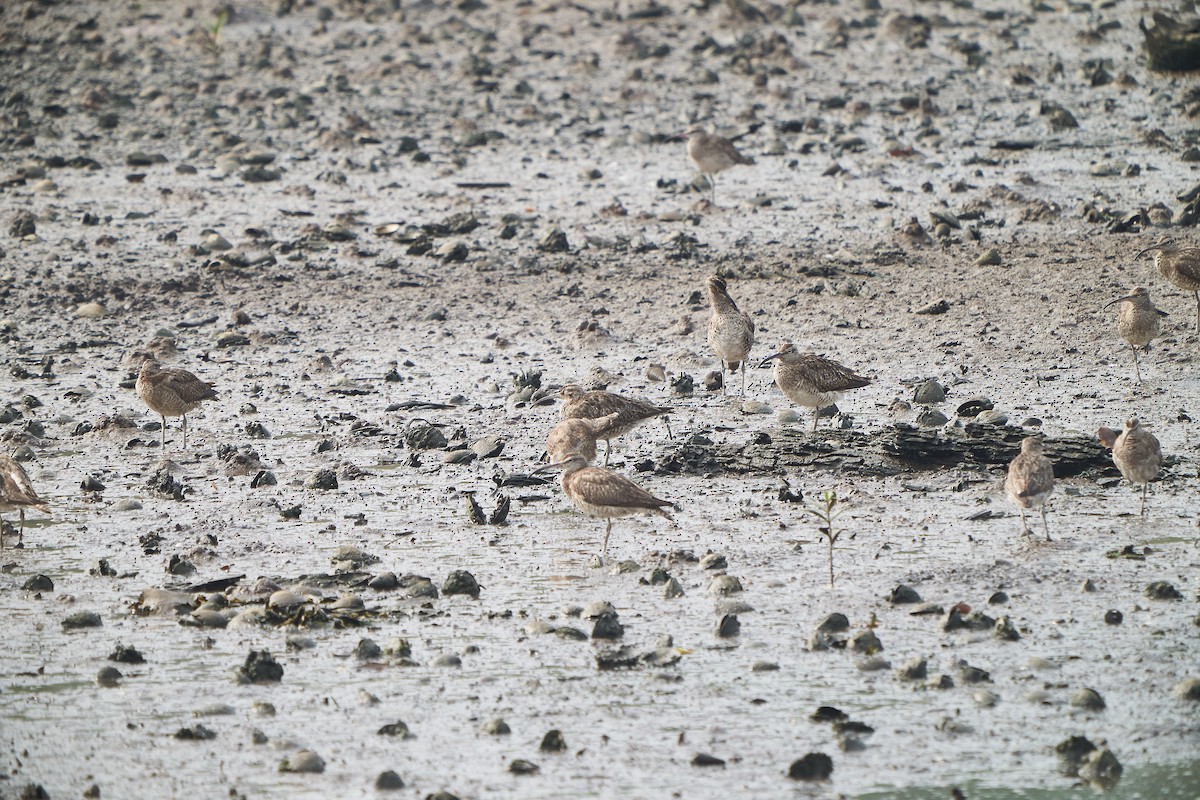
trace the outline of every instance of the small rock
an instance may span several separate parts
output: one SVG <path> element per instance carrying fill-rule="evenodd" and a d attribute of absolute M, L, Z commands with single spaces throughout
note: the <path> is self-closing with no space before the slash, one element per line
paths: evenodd
<path fill-rule="evenodd" d="M 927 380 L 916 387 L 913 398 L 914 403 L 925 405 L 935 405 L 942 402 L 946 399 L 946 394 L 945 390 L 937 380 Z"/>
<path fill-rule="evenodd" d="M 1105 709 L 1106 704 L 1101 695 L 1094 690 L 1087 688 L 1083 688 L 1072 695 L 1069 702 L 1072 707 L 1080 708 L 1091 711 L 1100 711 Z"/>
<path fill-rule="evenodd" d="M 624 633 L 623 627 L 619 621 L 616 613 L 603 613 L 596 618 L 591 636 L 592 639 L 613 640 L 621 638 Z"/>
<path fill-rule="evenodd" d="M 1172 695 L 1178 699 L 1196 702 L 1200 702 L 1200 678 L 1189 678 L 1181 681 L 1172 687 Z"/>
<path fill-rule="evenodd" d="M 508 770 L 510 773 L 518 775 L 530 775 L 535 774 L 540 771 L 540 767 L 529 761 L 522 759 L 515 759 L 509 765 Z"/>
<path fill-rule="evenodd" d="M 317 490 L 333 490 L 338 488 L 338 480 L 336 474 L 332 469 L 323 469 L 315 470 L 305 481 L 305 488 Z"/>
<path fill-rule="evenodd" d="M 107 309 L 102 304 L 95 302 L 90 302 L 78 305 L 75 310 L 76 316 L 87 319 L 100 319 L 106 315 Z"/>
<path fill-rule="evenodd" d="M 97 613 L 88 611 L 83 611 L 72 614 L 63 620 L 61 624 L 64 631 L 88 628 L 101 627 L 102 623 L 101 617 Z"/>
<path fill-rule="evenodd" d="M 1021 638 L 1019 633 L 1008 616 L 1003 616 L 997 620 L 993 629 L 993 637 L 1006 641 L 1017 641 Z"/>
<path fill-rule="evenodd" d="M 827 754 L 813 752 L 806 755 L 792 763 L 788 770 L 788 777 L 794 780 L 827 780 L 833 772 L 833 761 Z"/>
<path fill-rule="evenodd" d="M 122 673 L 114 667 L 107 666 L 100 669 L 97 674 L 95 680 L 98 685 L 105 688 L 113 688 L 119 685 L 119 681 L 124 677 Z"/>
<path fill-rule="evenodd" d="M 896 586 L 888 595 L 888 601 L 893 605 L 922 603 L 922 599 L 915 589 L 909 586 L 901 584 Z"/>
<path fill-rule="evenodd" d="M 847 640 L 847 648 L 855 652 L 871 655 L 882 651 L 883 647 L 879 639 L 873 630 L 865 628 L 854 631 Z"/>
<path fill-rule="evenodd" d="M 545 734 L 539 748 L 541 752 L 552 753 L 562 752 L 566 750 L 566 743 L 560 730 L 552 729 Z"/>
<path fill-rule="evenodd" d="M 374 785 L 375 789 L 381 791 L 390 791 L 402 789 L 406 786 L 400 776 L 395 771 L 387 770 L 379 774 Z"/>
<path fill-rule="evenodd" d="M 715 632 L 718 637 L 725 638 L 729 638 L 739 635 L 740 631 L 740 623 L 736 614 L 725 614 L 719 621 Z"/>
<path fill-rule="evenodd" d="M 413 738 L 408 725 L 402 721 L 386 724 L 378 729 L 377 734 L 402 739 L 406 739 Z"/>
<path fill-rule="evenodd" d="M 1113 609 L 1106 611 L 1104 618 L 1105 623 L 1111 625 L 1118 625 L 1122 623 L 1123 619 L 1123 615 L 1121 611 Z"/>
<path fill-rule="evenodd" d="M 279 767 L 279 772 L 306 773 L 322 773 L 325 769 L 325 762 L 318 754 L 311 750 L 301 749 L 282 761 Z"/>
<path fill-rule="evenodd" d="M 897 678 L 902 681 L 910 681 L 925 680 L 927 676 L 927 662 L 925 658 L 921 657 L 912 657 L 901 666 L 897 671 Z"/>
<path fill-rule="evenodd" d="M 443 595 L 455 595 L 462 594 L 477 598 L 480 594 L 480 587 L 472 573 L 462 570 L 454 570 L 447 578 L 441 590 Z"/>
<path fill-rule="evenodd" d="M 693 758 L 691 762 L 692 766 L 703 767 L 723 767 L 727 764 L 724 760 L 706 753 L 698 753 Z"/>
<path fill-rule="evenodd" d="M 1182 594 L 1170 583 L 1165 581 L 1156 581 L 1147 585 L 1144 593 L 1147 598 L 1158 600 L 1183 600 Z"/>
<path fill-rule="evenodd" d="M 672 576 L 664 586 L 663 595 L 665 599 L 675 599 L 684 596 L 684 591 L 679 581 Z"/>
<path fill-rule="evenodd" d="M 993 247 L 984 251 L 978 256 L 974 262 L 975 266 L 996 266 L 1001 264 L 1001 255 L 998 248 Z"/>
<path fill-rule="evenodd" d="M 725 596 L 742 592 L 743 588 L 738 578 L 730 575 L 718 575 L 713 578 L 708 587 L 708 594 L 715 596 Z"/>
<path fill-rule="evenodd" d="M 1123 767 L 1109 748 L 1103 747 L 1088 754 L 1079 768 L 1078 773 L 1080 778 L 1098 787 L 1107 789 L 1116 784 L 1123 772 Z"/>
<path fill-rule="evenodd" d="M 238 683 L 250 683 L 255 684 L 281 682 L 284 672 L 283 667 L 266 651 L 251 650 L 244 663 L 236 672 L 235 676 Z"/>
<path fill-rule="evenodd" d="M 511 728 L 503 719 L 497 718 L 486 723 L 480 728 L 480 732 L 487 735 L 499 736 L 511 734 Z"/>

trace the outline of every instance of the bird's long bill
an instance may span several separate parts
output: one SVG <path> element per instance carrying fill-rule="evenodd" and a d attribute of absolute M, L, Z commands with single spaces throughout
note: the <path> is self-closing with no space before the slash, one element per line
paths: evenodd
<path fill-rule="evenodd" d="M 1135 296 L 1131 295 L 1129 296 L 1121 297 L 1114 300 L 1105 305 L 1104 308 L 1108 308 L 1118 303 L 1126 301 L 1131 301 L 1135 299 Z"/>
<path fill-rule="evenodd" d="M 1135 259 L 1140 258 L 1148 253 L 1152 252 L 1155 250 L 1160 249 L 1160 245 L 1154 245 L 1139 252 L 1135 255 Z"/>
<path fill-rule="evenodd" d="M 771 362 L 775 359 L 780 357 L 783 353 L 777 353 L 764 358 L 757 366 L 761 369 L 766 367 L 771 366 Z"/>
<path fill-rule="evenodd" d="M 539 467 L 534 470 L 530 474 L 536 475 L 537 474 L 551 471 L 562 467 L 568 463 L 570 459 L 558 462 L 546 464 Z"/>

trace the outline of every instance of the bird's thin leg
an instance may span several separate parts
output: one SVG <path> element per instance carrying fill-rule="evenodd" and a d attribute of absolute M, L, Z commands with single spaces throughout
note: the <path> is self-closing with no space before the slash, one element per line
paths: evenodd
<path fill-rule="evenodd" d="M 161 422 L 160 435 L 160 450 L 165 453 L 165 434 L 166 428 L 165 415 L 160 415 Z"/>
<path fill-rule="evenodd" d="M 1148 483 L 1142 483 L 1142 493 L 1140 509 L 1139 514 L 1144 517 L 1146 494 L 1147 496 Z"/>
<path fill-rule="evenodd" d="M 721 388 L 722 396 L 726 396 L 725 376 L 728 369 L 728 365 L 726 361 L 722 359 L 721 362 L 722 367 L 721 372 Z"/>
<path fill-rule="evenodd" d="M 1046 513 L 1046 507 L 1044 503 L 1041 508 L 1041 513 L 1043 521 L 1044 530 L 1046 537 L 1047 542 L 1051 540 L 1048 529 L 1048 525 Z"/>
<path fill-rule="evenodd" d="M 605 439 L 606 448 L 605 451 L 604 466 L 608 466 L 609 462 L 609 458 L 611 450 L 611 440 Z"/>
<path fill-rule="evenodd" d="M 818 425 L 820 408 L 814 410 L 814 417 L 813 421 L 812 432 L 816 432 Z"/>
<path fill-rule="evenodd" d="M 182 446 L 185 451 L 187 447 L 187 435 L 186 414 L 182 414 Z"/>
<path fill-rule="evenodd" d="M 23 532 L 25 521 L 25 513 L 23 508 L 19 509 L 20 518 L 18 542 L 17 547 L 19 548 L 23 548 Z"/>
<path fill-rule="evenodd" d="M 670 428 L 669 421 L 669 416 L 663 416 L 663 420 L 670 440 L 673 440 L 673 434 Z"/>
<path fill-rule="evenodd" d="M 1197 332 L 1200 333 L 1200 291 L 1195 291 L 1194 294 L 1196 298 L 1197 306 Z"/>
<path fill-rule="evenodd" d="M 4 550 L 4 541 L 3 537 L 4 533 L 4 523 L 2 518 L 0 518 L 0 550 Z"/>
<path fill-rule="evenodd" d="M 1026 520 L 1025 510 L 1023 506 L 1020 509 L 1020 516 L 1023 534 L 1029 534 L 1029 529 Z"/>
<path fill-rule="evenodd" d="M 741 364 L 741 397 L 744 398 L 745 396 L 746 384 L 746 363 L 744 359 Z"/>
<path fill-rule="evenodd" d="M 602 557 L 606 556 L 608 544 L 612 526 L 612 520 L 608 519 L 606 522 L 606 530 L 603 541 L 601 555 Z"/>
<path fill-rule="evenodd" d="M 1142 381 L 1140 374 L 1140 367 L 1139 369 L 1137 350 L 1132 344 L 1131 349 L 1133 352 L 1133 356 L 1135 367 L 1135 373 L 1137 381 L 1140 384 Z"/>

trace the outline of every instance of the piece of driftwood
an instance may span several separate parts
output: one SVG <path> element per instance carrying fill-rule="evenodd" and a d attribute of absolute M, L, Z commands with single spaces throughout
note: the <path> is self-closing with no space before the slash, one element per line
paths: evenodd
<path fill-rule="evenodd" d="M 775 475 L 804 468 L 827 469 L 858 476 L 884 477 L 954 466 L 1003 467 L 1019 452 L 1020 442 L 1029 432 L 1015 427 L 973 423 L 950 429 L 925 429 L 898 422 L 890 427 L 872 431 L 852 430 L 821 430 L 815 434 L 797 429 L 777 429 L 761 432 L 748 442 L 715 444 L 699 434 L 676 446 L 655 462 L 656 474 L 752 474 Z M 1102 447 L 1096 438 L 1082 435 L 1045 439 L 1045 454 L 1054 462 L 1056 477 L 1115 473 L 1109 451 Z"/>
<path fill-rule="evenodd" d="M 1149 68 L 1156 71 L 1187 71 L 1200 69 L 1200 20 L 1191 20 L 1181 22 L 1161 12 L 1155 12 L 1152 16 L 1154 27 L 1147 29 L 1144 20 L 1139 20 L 1139 27 L 1145 37 L 1144 46 L 1147 53 Z"/>

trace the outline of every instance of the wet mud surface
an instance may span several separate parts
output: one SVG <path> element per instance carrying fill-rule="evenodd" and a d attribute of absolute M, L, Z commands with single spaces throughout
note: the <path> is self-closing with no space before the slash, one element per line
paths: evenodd
<path fill-rule="evenodd" d="M 8 644 L 0 658 L 1 797 L 39 785 L 52 797 L 101 796 L 376 797 L 379 774 L 394 769 L 407 797 L 905 797 L 1063 797 L 1083 792 L 1054 749 L 1074 735 L 1110 749 L 1124 768 L 1109 797 L 1192 798 L 1200 794 L 1200 707 L 1172 692 L 1198 672 L 1196 303 L 1133 256 L 1163 231 L 1189 242 L 1195 127 L 1190 78 L 1147 71 L 1134 6 L 941 3 L 873 10 L 868 4 L 745 4 L 171 3 L 5 3 L 0 166 L 0 433 L 53 511 L 29 514 L 24 548 L 3 550 L 0 586 Z M 578 514 L 554 483 L 529 482 L 558 413 L 552 386 L 594 384 L 675 408 L 614 443 L 610 466 L 681 507 L 674 519 L 617 519 L 606 560 L 596 560 L 604 523 Z M 703 279 L 718 271 L 759 330 L 752 367 L 784 340 L 825 353 L 874 379 L 839 402 L 848 419 L 780 421 L 789 406 L 766 370 L 749 369 L 747 401 L 709 390 Z M 1049 514 L 1051 541 L 1024 533 L 1002 487 L 1004 464 L 1038 419 L 1060 476 Z M 188 450 L 174 418 L 162 453 L 157 420 L 132 391 L 139 350 L 215 382 L 221 397 L 189 415 Z M 1167 463 L 1140 518 L 1137 491 L 1119 480 L 1093 433 L 1135 413 L 1162 442 Z M 695 121 L 733 137 L 758 164 L 723 172 L 707 205 L 677 135 Z M 1168 314 L 1134 384 L 1130 355 L 1104 305 L 1140 283 Z M 833 591 L 817 519 L 804 510 L 829 488 L 842 502 Z M 918 427 L 913 388 L 932 378 L 946 388 L 947 429 Z M 832 757 L 828 781 L 791 780 L 788 767 L 813 751 Z M 860 647 L 820 648 L 816 628 L 837 612 Z M 1007 422 L 981 426 L 956 410 L 986 397 Z M 503 522 L 472 524 L 466 495 Z M 143 663 L 109 661 L 120 644 L 138 650 Z M 823 705 L 854 722 L 810 718 Z M 890 602 L 902 584 L 923 602 Z M 1090 688 L 1105 707 L 1073 705 Z M 542 749 L 555 729 L 565 747 Z"/>

